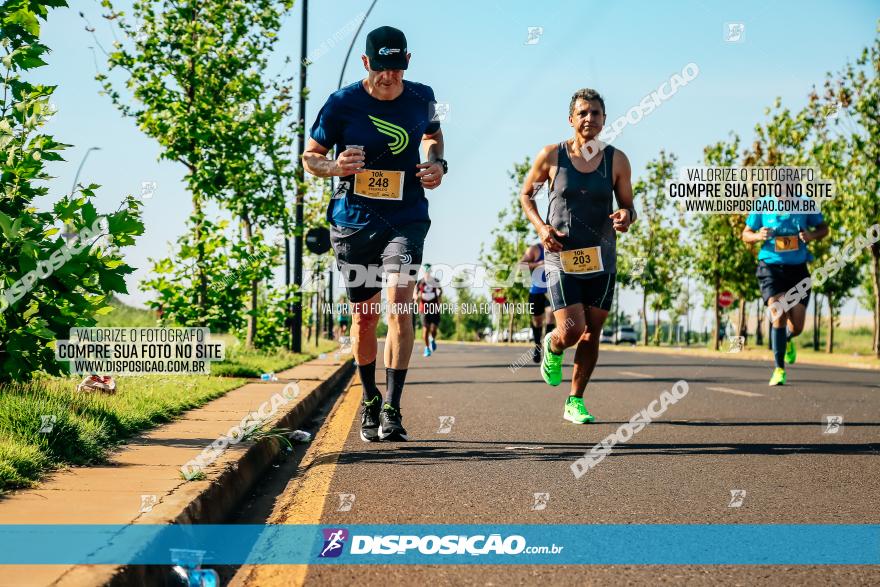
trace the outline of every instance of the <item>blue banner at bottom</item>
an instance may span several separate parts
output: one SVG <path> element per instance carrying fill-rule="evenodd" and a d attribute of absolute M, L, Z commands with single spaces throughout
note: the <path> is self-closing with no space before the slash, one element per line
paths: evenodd
<path fill-rule="evenodd" d="M 0 564 L 228 565 L 251 564 L 456 564 L 677 565 L 681 564 L 736 565 L 880 565 L 880 525 L 651 525 L 182 525 L 0 525 Z"/>

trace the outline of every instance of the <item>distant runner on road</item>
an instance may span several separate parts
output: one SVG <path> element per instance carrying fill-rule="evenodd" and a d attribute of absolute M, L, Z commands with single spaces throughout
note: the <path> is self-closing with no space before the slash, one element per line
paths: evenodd
<path fill-rule="evenodd" d="M 547 326 L 546 334 L 550 332 L 556 326 L 547 296 L 546 277 L 544 266 L 544 249 L 542 244 L 539 242 L 530 246 L 526 251 L 520 262 L 528 268 L 531 276 L 529 295 L 528 299 L 531 311 L 531 324 L 534 344 L 533 355 L 533 362 L 537 363 L 541 362 L 541 352 L 544 324 L 546 320 Z"/>
<path fill-rule="evenodd" d="M 425 347 L 422 355 L 429 358 L 437 348 L 436 339 L 441 318 L 440 309 L 442 290 L 439 283 L 431 273 L 431 264 L 425 264 L 425 275 L 417 282 L 414 294 L 414 298 L 418 306 L 418 312 L 422 315 L 423 337 Z"/>
<path fill-rule="evenodd" d="M 555 387 L 561 383 L 563 351 L 576 345 L 570 393 L 564 408 L 563 419 L 580 424 L 594 421 L 594 417 L 584 406 L 583 395 L 597 361 L 602 327 L 612 304 L 616 273 L 616 232 L 626 232 L 635 218 L 629 161 L 623 152 L 609 145 L 602 149 L 595 142 L 606 120 L 604 100 L 594 89 L 581 89 L 574 94 L 570 102 L 569 122 L 575 132 L 573 138 L 542 148 L 525 180 L 520 200 L 526 215 L 536 230 L 545 249 L 545 268 L 550 299 L 557 327 L 543 339 L 543 354 L 540 370 L 545 383 Z M 546 222 L 540 215 L 533 197 L 535 188 L 550 180 L 549 210 Z M 615 196 L 620 209 L 613 210 Z"/>
<path fill-rule="evenodd" d="M 403 31 L 385 25 L 370 32 L 366 39 L 366 54 L 361 57 L 367 77 L 332 94 L 323 105 L 313 125 L 303 158 L 305 170 L 319 177 L 340 176 L 339 189 L 328 206 L 327 217 L 331 225 L 331 241 L 352 307 L 353 350 L 363 388 L 361 436 L 364 441 L 408 440 L 399 408 L 412 349 L 414 336 L 411 311 L 393 311 L 411 305 L 416 272 L 421 263 L 424 242 L 430 223 L 425 190 L 439 187 L 448 165 L 442 158 L 444 142 L 440 124 L 435 119 L 435 98 L 431 87 L 402 79 L 411 57 Z M 383 404 L 375 380 L 377 345 L 376 329 L 379 320 L 382 284 L 369 276 L 384 271 L 388 278 L 389 329 L 384 349 L 386 373 L 386 396 Z M 327 159 L 327 153 L 335 147 L 336 159 Z M 426 161 L 420 160 L 420 146 L 424 151 Z"/>
<path fill-rule="evenodd" d="M 770 306 L 777 302 L 783 303 L 787 292 L 792 291 L 798 301 L 790 309 L 778 313 L 775 320 L 771 312 L 772 329 L 771 340 L 774 355 L 775 367 L 768 385 L 773 386 L 786 384 L 785 361 L 792 365 L 796 360 L 796 344 L 792 339 L 802 332 L 810 296 L 811 288 L 798 288 L 798 284 L 811 276 L 806 264 L 813 259 L 805 243 L 824 238 L 830 231 L 821 213 L 807 214 L 750 213 L 746 220 L 746 226 L 742 233 L 742 240 L 746 243 L 762 243 L 758 256 L 758 265 L 756 273 L 764 304 Z"/>

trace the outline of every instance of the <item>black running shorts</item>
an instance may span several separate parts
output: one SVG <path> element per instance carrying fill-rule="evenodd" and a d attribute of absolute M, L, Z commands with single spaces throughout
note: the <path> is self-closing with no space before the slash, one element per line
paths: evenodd
<path fill-rule="evenodd" d="M 783 294 L 793 289 L 797 292 L 797 284 L 810 276 L 806 263 L 798 264 L 769 264 L 763 261 L 759 261 L 756 272 L 763 301 L 766 305 L 771 297 Z M 807 288 L 798 303 L 808 305 L 810 297 L 811 289 Z"/>
<path fill-rule="evenodd" d="M 610 312 L 612 303 L 616 278 L 616 273 L 604 273 L 598 276 L 589 278 L 583 278 L 557 271 L 547 271 L 548 290 L 552 309 L 555 311 L 565 307 L 580 303 L 585 307 L 596 307 Z"/>
<path fill-rule="evenodd" d="M 531 315 L 534 316 L 542 316 L 549 305 L 549 301 L 546 293 L 529 293 L 528 301 L 530 305 Z"/>
<path fill-rule="evenodd" d="M 414 283 L 422 260 L 424 242 L 431 221 L 410 223 L 400 227 L 376 228 L 372 227 L 356 228 L 331 226 L 330 234 L 331 244 L 336 255 L 337 265 L 342 275 L 350 301 L 356 303 L 367 301 L 382 290 L 382 274 L 400 273 L 410 275 Z"/>

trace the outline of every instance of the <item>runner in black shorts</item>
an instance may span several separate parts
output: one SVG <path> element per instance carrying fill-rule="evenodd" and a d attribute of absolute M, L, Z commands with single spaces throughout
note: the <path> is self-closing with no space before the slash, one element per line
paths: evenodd
<path fill-rule="evenodd" d="M 796 360 L 796 345 L 792 339 L 802 332 L 810 296 L 808 263 L 813 258 L 805 243 L 824 238 L 830 232 L 821 213 L 806 214 L 750 213 L 741 237 L 745 243 L 761 243 L 756 274 L 764 303 L 768 305 L 783 304 L 788 292 L 792 291 L 797 300 L 791 307 L 770 317 L 772 323 L 771 340 L 774 356 L 775 368 L 769 382 L 769 386 L 784 385 L 787 379 L 785 363 L 793 364 Z"/>
<path fill-rule="evenodd" d="M 539 153 L 526 179 L 520 199 L 525 213 L 535 228 L 546 250 L 545 261 L 549 291 L 557 328 L 544 338 L 541 374 L 547 384 L 558 386 L 561 382 L 562 353 L 566 348 L 577 345 L 570 394 L 564 410 L 564 419 L 581 424 L 595 420 L 583 404 L 583 394 L 597 361 L 602 327 L 612 303 L 616 271 L 616 231 L 624 233 L 635 219 L 629 161 L 622 152 L 608 145 L 603 149 L 597 138 L 605 122 L 605 107 L 603 99 L 595 90 L 581 89 L 574 94 L 570 103 L 569 121 L 574 130 L 574 137 L 560 143 L 546 146 Z M 533 197 L 533 186 L 540 186 L 548 179 L 550 183 L 549 209 L 546 223 L 541 217 Z M 612 210 L 615 196 L 620 207 L 617 211 Z"/>
<path fill-rule="evenodd" d="M 439 187 L 447 167 L 443 157 L 443 136 L 436 118 L 434 94 L 430 86 L 402 80 L 410 58 L 404 33 L 387 25 L 368 33 L 365 54 L 362 58 L 367 77 L 332 94 L 318 113 L 303 158 L 304 168 L 318 177 L 340 176 L 339 188 L 328 206 L 327 217 L 331 225 L 331 241 L 352 307 L 353 350 L 363 387 L 362 440 L 407 440 L 400 413 L 400 401 L 413 344 L 411 302 L 415 277 L 421 262 L 424 239 L 430 225 L 425 190 Z M 379 320 L 383 270 L 387 277 L 387 301 L 390 306 L 388 334 L 384 350 L 386 373 L 386 398 L 380 407 L 381 395 L 375 383 L 377 345 L 376 328 Z M 335 160 L 326 157 L 332 147 L 338 155 Z M 428 161 L 420 164 L 420 145 Z"/>
<path fill-rule="evenodd" d="M 538 363 L 541 359 L 541 342 L 544 334 L 543 330 L 546 312 L 547 329 L 547 334 L 556 326 L 547 296 L 547 289 L 546 274 L 544 268 L 544 249 L 542 243 L 536 243 L 529 247 L 520 262 L 528 268 L 531 276 L 529 294 L 533 339 L 535 346 L 533 350 L 533 362 Z"/>

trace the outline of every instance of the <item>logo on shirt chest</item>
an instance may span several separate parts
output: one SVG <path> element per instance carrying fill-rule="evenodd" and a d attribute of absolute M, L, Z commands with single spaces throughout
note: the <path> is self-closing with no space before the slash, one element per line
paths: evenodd
<path fill-rule="evenodd" d="M 399 126 L 381 119 L 372 115 L 368 115 L 369 119 L 380 133 L 388 136 L 394 139 L 388 145 L 392 153 L 396 155 L 402 152 L 407 148 L 409 141 L 409 137 L 406 130 Z"/>

